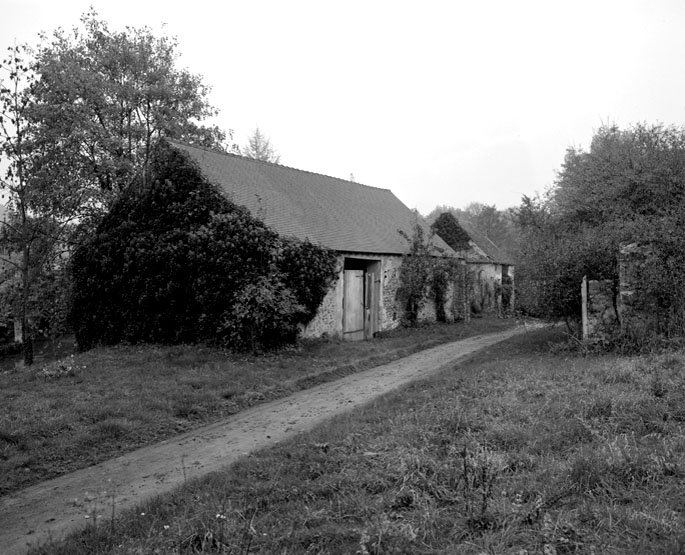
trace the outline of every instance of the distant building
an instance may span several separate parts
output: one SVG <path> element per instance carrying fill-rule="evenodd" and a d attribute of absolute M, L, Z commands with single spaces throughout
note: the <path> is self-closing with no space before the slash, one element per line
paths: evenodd
<path fill-rule="evenodd" d="M 468 296 L 473 313 L 488 312 L 496 312 L 501 315 L 509 314 L 514 309 L 514 264 L 510 257 L 485 235 L 481 233 L 473 226 L 463 219 L 459 219 L 450 212 L 442 212 L 431 226 L 434 231 L 448 243 L 459 256 L 464 258 L 467 264 L 469 277 Z"/>

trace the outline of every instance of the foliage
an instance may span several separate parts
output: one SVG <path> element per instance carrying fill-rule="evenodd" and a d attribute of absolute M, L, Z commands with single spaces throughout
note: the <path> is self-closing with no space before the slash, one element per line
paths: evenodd
<path fill-rule="evenodd" d="M 175 38 L 155 36 L 149 28 L 127 28 L 122 31 L 111 30 L 92 8 L 81 17 L 81 26 L 73 28 L 70 33 L 59 28 L 49 37 L 43 35 L 35 56 L 35 65 L 38 78 L 35 89 L 37 104 L 35 115 L 42 125 L 42 142 L 45 148 L 54 148 L 62 165 L 66 163 L 79 178 L 100 191 L 100 202 L 92 208 L 97 209 L 111 204 L 118 194 L 146 170 L 156 141 L 162 137 L 176 138 L 210 147 L 221 147 L 226 139 L 225 133 L 216 127 L 208 127 L 199 123 L 218 113 L 208 102 L 209 87 L 203 84 L 201 77 L 177 67 L 178 45 Z"/>
<path fill-rule="evenodd" d="M 441 257 L 433 260 L 432 274 L 430 281 L 430 290 L 436 311 L 436 320 L 439 322 L 447 322 L 447 312 L 445 309 L 448 297 L 447 295 L 451 285 L 454 288 L 460 287 L 465 288 L 466 286 L 463 268 L 458 259 Z"/>
<path fill-rule="evenodd" d="M 151 179 L 131 188 L 122 196 L 99 226 L 96 235 L 76 250 L 72 265 L 75 287 L 71 318 L 80 348 L 89 348 L 98 343 L 139 342 L 145 341 L 171 343 L 203 341 L 221 344 L 236 350 L 275 348 L 296 338 L 299 327 L 312 319 L 335 274 L 335 256 L 329 251 L 307 243 L 298 245 L 283 241 L 272 231 L 242 208 L 235 206 L 203 178 L 199 171 L 183 154 L 163 144 L 157 150 L 151 162 Z"/>
<path fill-rule="evenodd" d="M 217 113 L 207 100 L 209 90 L 198 76 L 177 68 L 177 44 L 174 38 L 156 37 L 146 28 L 113 32 L 92 10 L 81 17 L 81 27 L 68 32 L 58 29 L 52 36 L 42 35 L 35 51 L 25 46 L 9 47 L 7 57 L 0 65 L 0 160 L 4 173 L 1 186 L 9 196 L 9 217 L 5 219 L 1 238 L 3 282 L 0 295 L 11 316 L 22 321 L 26 364 L 32 362 L 31 345 L 36 326 L 46 324 L 53 332 L 63 325 L 64 302 L 56 312 L 47 300 L 68 298 L 69 284 L 62 269 L 69 252 L 78 241 L 89 234 L 119 193 L 136 181 L 144 183 L 153 147 L 161 137 L 172 137 L 219 148 L 227 138 L 219 128 L 202 126 L 200 122 Z M 55 283 L 65 286 L 56 292 Z"/>
<path fill-rule="evenodd" d="M 458 269 L 458 260 L 444 257 L 432 243 L 432 235 L 426 238 L 424 229 L 417 220 L 414 226 L 412 237 L 404 236 L 409 244 L 409 252 L 404 256 L 400 271 L 400 280 L 397 295 L 405 307 L 404 324 L 414 327 L 418 322 L 419 314 L 426 301 L 432 296 L 435 303 L 437 320 L 443 322 L 447 319 L 445 308 L 448 288 L 450 284 L 455 284 L 459 276 Z"/>
<path fill-rule="evenodd" d="M 494 243 L 510 255 L 515 254 L 518 242 L 516 228 L 512 216 L 512 209 L 498 210 L 495 205 L 488 205 L 480 203 L 470 203 L 463 211 L 465 218 L 470 224 Z"/>
<path fill-rule="evenodd" d="M 581 309 L 580 286 L 583 276 L 588 275 L 592 279 L 617 279 L 616 257 L 618 253 L 618 243 L 609 235 L 600 234 L 588 229 L 571 232 L 567 226 L 551 217 L 551 204 L 543 200 L 524 197 L 519 213 L 524 239 L 516 272 L 516 285 L 517 305 L 529 314 L 545 318 L 566 320 L 569 326 L 574 326 Z"/>
<path fill-rule="evenodd" d="M 299 321 L 304 312 L 304 307 L 298 303 L 295 294 L 272 276 L 259 276 L 254 283 L 247 283 L 235 297 L 230 309 L 219 326 L 218 335 L 227 339 L 229 344 L 237 350 L 249 350 L 254 352 L 258 346 L 266 348 L 275 348 L 295 341 L 298 329 L 293 323 Z"/>
<path fill-rule="evenodd" d="M 425 233 L 418 221 L 414 226 L 414 231 L 412 237 L 405 237 L 409 243 L 409 253 L 404 255 L 400 271 L 400 282 L 397 292 L 397 296 L 405 306 L 404 319 L 406 324 L 411 326 L 417 324 L 419 312 L 427 299 L 429 282 L 432 272 L 432 261 L 433 249 L 431 243 L 425 239 Z"/>
<path fill-rule="evenodd" d="M 262 161 L 265 161 L 280 164 L 280 156 L 272 146 L 269 138 L 262 133 L 257 126 L 248 140 L 248 142 L 241 150 L 241 154 L 247 157 Z"/>
<path fill-rule="evenodd" d="M 555 186 L 541 199 L 525 198 L 518 212 L 519 223 L 525 239 L 522 243 L 521 262 L 517 269 L 518 301 L 529 312 L 556 318 L 575 319 L 580 317 L 580 283 L 584 274 L 590 279 L 617 279 L 617 257 L 620 243 L 635 242 L 645 245 L 651 256 L 640 277 L 647 298 L 656 299 L 660 315 L 660 332 L 670 334 L 684 331 L 681 315 L 685 309 L 685 300 L 681 292 L 685 283 L 680 269 L 685 264 L 683 224 L 685 220 L 685 131 L 681 128 L 640 124 L 623 131 L 614 125 L 602 127 L 593 138 L 589 151 L 569 149 Z"/>
<path fill-rule="evenodd" d="M 9 47 L 7 58 L 0 63 L 0 160 L 5 169 L 0 179 L 0 187 L 7 196 L 8 204 L 3 210 L 0 226 L 0 297 L 4 321 L 11 319 L 21 322 L 25 364 L 29 365 L 33 362 L 32 341 L 38 325 L 47 325 L 51 331 L 58 331 L 63 323 L 63 301 L 67 296 L 68 286 L 63 279 L 63 256 L 74 234 L 74 221 L 82 215 L 78 208 L 88 197 L 78 181 L 68 184 L 62 179 L 70 176 L 68 169 L 57 173 L 53 150 L 46 149 L 41 139 L 44 129 L 35 119 L 37 78 L 29 59 L 32 52 L 25 46 Z"/>
<path fill-rule="evenodd" d="M 450 212 L 441 212 L 431 225 L 432 231 L 441 237 L 450 247 L 456 251 L 468 250 L 470 238 L 468 234 L 459 224 L 454 214 Z"/>
<path fill-rule="evenodd" d="M 278 257 L 278 265 L 281 270 L 284 285 L 295 294 L 297 301 L 302 306 L 302 323 L 310 321 L 316 314 L 318 308 L 333 282 L 337 277 L 337 257 L 334 251 L 314 245 L 307 240 L 303 241 L 285 238 L 281 240 L 281 247 Z"/>

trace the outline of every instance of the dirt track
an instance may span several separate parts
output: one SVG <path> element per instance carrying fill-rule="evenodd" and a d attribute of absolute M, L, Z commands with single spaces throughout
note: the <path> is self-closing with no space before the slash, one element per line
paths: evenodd
<path fill-rule="evenodd" d="M 326 419 L 368 402 L 378 396 L 411 381 L 436 372 L 477 351 L 524 331 L 523 327 L 476 337 L 439 346 L 390 363 L 305 390 L 285 398 L 253 407 L 227 419 L 88 468 L 77 471 L 0 498 L 0 551 L 6 555 L 24 554 L 28 546 L 58 537 L 92 522 L 94 515 L 111 516 L 113 508 L 117 512 L 133 506 L 156 494 L 166 492 L 186 480 L 218 469 L 234 462 L 240 457 L 309 429 Z"/>

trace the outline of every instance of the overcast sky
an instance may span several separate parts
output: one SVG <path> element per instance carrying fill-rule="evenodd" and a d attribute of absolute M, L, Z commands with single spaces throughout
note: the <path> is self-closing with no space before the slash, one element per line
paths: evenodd
<path fill-rule="evenodd" d="M 347 179 L 392 190 L 404 203 L 426 215 L 437 205 L 461 207 L 475 201 L 505 207 L 518 205 L 522 194 L 534 194 L 552 184 L 568 146 L 587 147 L 595 129 L 608 122 L 626 126 L 636 122 L 685 124 L 685 1 L 552 0 L 434 1 L 274 1 L 28 0 L 0 0 L 0 48 L 16 42 L 36 44 L 38 32 L 76 25 L 91 4 L 113 29 L 148 25 L 154 32 L 179 38 L 180 65 L 204 76 L 204 82 L 213 87 L 211 102 L 222 111 L 216 124 L 235 131 L 235 140 L 242 145 L 257 125 L 270 138 L 285 165 Z"/>

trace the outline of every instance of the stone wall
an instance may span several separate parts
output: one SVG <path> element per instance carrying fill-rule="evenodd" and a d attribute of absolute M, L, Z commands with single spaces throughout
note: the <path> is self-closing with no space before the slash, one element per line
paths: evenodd
<path fill-rule="evenodd" d="M 381 290 L 378 325 L 380 331 L 386 331 L 397 327 L 400 323 L 402 312 L 400 305 L 396 298 L 397 290 L 399 286 L 399 270 L 403 257 L 395 255 L 370 255 L 363 253 L 345 253 L 338 256 L 338 278 L 323 300 L 314 319 L 302 330 L 301 336 L 307 338 L 320 337 L 324 335 L 341 338 L 343 333 L 343 283 L 344 261 L 346 257 L 364 260 L 381 261 Z"/>
<path fill-rule="evenodd" d="M 387 331 L 399 327 L 404 310 L 397 298 L 397 293 L 400 283 L 399 276 L 403 258 L 400 256 L 387 256 L 382 261 L 382 280 L 381 303 L 379 318 L 379 325 L 380 331 Z"/>
<path fill-rule="evenodd" d="M 399 326 L 404 315 L 404 308 L 397 297 L 397 292 L 400 285 L 400 272 L 403 259 L 397 255 L 372 255 L 357 253 L 346 253 L 338 257 L 338 278 L 323 300 L 314 319 L 302 330 L 301 336 L 307 338 L 320 337 L 324 335 L 341 338 L 343 334 L 343 283 L 344 261 L 346 257 L 372 261 L 381 260 L 381 286 L 378 321 L 379 331 L 389 331 Z M 461 263 L 458 281 L 448 288 L 445 305 L 447 321 L 468 320 L 470 316 L 469 300 L 466 289 L 466 265 Z M 429 298 L 424 304 L 419 314 L 419 321 L 436 321 L 436 310 L 434 300 Z"/>
<path fill-rule="evenodd" d="M 471 305 L 471 309 L 473 313 L 484 313 L 501 312 L 501 291 L 502 265 L 493 263 L 468 263 L 469 297 Z"/>
<path fill-rule="evenodd" d="M 600 338 L 613 332 L 618 324 L 618 315 L 616 307 L 616 298 L 614 285 L 611 280 L 588 280 L 584 277 L 581 288 L 582 308 L 582 320 L 583 338 L 587 339 L 591 337 Z"/>
<path fill-rule="evenodd" d="M 448 317 L 448 321 L 469 321 L 471 315 L 467 274 L 468 271 L 466 262 L 461 261 L 459 265 L 458 273 L 456 281 L 451 284 L 448 290 L 446 305 L 449 309 L 445 308 Z"/>
<path fill-rule="evenodd" d="M 644 337 L 659 330 L 659 308 L 656 300 L 650 296 L 642 282 L 642 275 L 653 254 L 647 246 L 632 243 L 621 245 L 618 258 L 619 281 L 616 289 L 610 280 L 583 280 L 582 289 L 583 336 L 585 339 L 598 338 L 612 333 L 619 329 L 624 334 L 636 337 Z"/>
<path fill-rule="evenodd" d="M 502 285 L 502 316 L 506 317 L 512 315 L 515 311 L 516 306 L 515 289 L 515 267 L 512 265 L 502 265 L 502 277 L 501 281 Z M 506 297 L 508 294 L 508 303 Z"/>
<path fill-rule="evenodd" d="M 659 311 L 656 299 L 650 298 L 642 284 L 641 275 L 652 253 L 648 247 L 634 243 L 620 246 L 619 259 L 619 287 L 617 303 L 618 315 L 622 332 L 627 334 L 644 335 L 658 330 L 659 320 Z"/>
<path fill-rule="evenodd" d="M 301 336 L 307 338 L 321 337 L 323 334 L 335 337 L 342 337 L 343 270 L 344 256 L 338 256 L 337 265 L 338 276 L 336 280 L 332 285 L 318 309 L 314 319 L 301 331 Z"/>
<path fill-rule="evenodd" d="M 468 321 L 471 316 L 468 286 L 467 273 L 468 272 L 466 263 L 462 260 L 459 264 L 456 280 L 449 284 L 445 297 L 444 306 L 445 316 L 447 322 L 461 321 Z M 418 321 L 437 321 L 437 312 L 435 302 L 433 298 L 429 296 L 426 300 L 418 316 Z"/>

